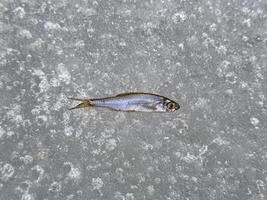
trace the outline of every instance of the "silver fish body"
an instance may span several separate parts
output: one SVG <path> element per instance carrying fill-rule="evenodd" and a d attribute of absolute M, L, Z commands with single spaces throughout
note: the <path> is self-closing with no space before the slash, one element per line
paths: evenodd
<path fill-rule="evenodd" d="M 149 93 L 124 93 L 112 97 L 108 97 L 95 99 L 82 99 L 70 98 L 74 100 L 82 101 L 82 103 L 71 109 L 79 108 L 90 107 L 102 107 L 111 109 L 116 111 L 137 112 L 172 112 L 179 109 L 180 108 L 179 104 L 172 100 L 163 96 L 158 95 Z"/>

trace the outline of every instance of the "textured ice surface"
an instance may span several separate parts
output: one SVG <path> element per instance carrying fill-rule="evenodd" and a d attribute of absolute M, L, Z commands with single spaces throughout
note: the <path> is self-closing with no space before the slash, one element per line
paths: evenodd
<path fill-rule="evenodd" d="M 202 0 L 116 0 L 112 1 L 70 0 L 0 0 L 0 104 L 0 200 L 140 200 L 144 199 L 163 200 L 267 200 L 267 113 L 266 109 L 267 81 L 267 2 L 263 0 L 214 0 L 210 1 Z M 181 104 L 181 110 L 170 114 L 122 113 L 99 109 L 67 110 L 73 104 L 66 97 L 99 97 L 130 91 L 142 91 L 158 93 L 176 100 Z"/>

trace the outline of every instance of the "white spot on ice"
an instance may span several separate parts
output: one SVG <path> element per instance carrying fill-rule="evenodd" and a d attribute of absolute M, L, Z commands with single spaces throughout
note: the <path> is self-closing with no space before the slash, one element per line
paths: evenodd
<path fill-rule="evenodd" d="M 19 17 L 20 19 L 24 18 L 25 14 L 25 11 L 23 7 L 17 7 L 14 11 L 15 15 Z"/>
<path fill-rule="evenodd" d="M 74 131 L 73 127 L 70 126 L 66 126 L 64 130 L 64 134 L 69 137 L 69 136 L 73 136 L 71 135 L 75 132 Z"/>
<path fill-rule="evenodd" d="M 12 165 L 7 163 L 5 164 L 4 164 L 0 162 L 0 180 L 5 182 L 9 180 L 13 175 L 15 171 L 13 166 Z"/>
<path fill-rule="evenodd" d="M 40 38 L 38 38 L 35 42 L 31 43 L 30 46 L 31 49 L 36 51 L 37 50 L 41 50 L 42 46 L 42 44 L 45 42 Z"/>
<path fill-rule="evenodd" d="M 27 192 L 23 194 L 21 198 L 21 200 L 34 200 L 34 198 L 32 194 L 28 194 Z"/>
<path fill-rule="evenodd" d="M 192 179 L 195 183 L 196 182 L 199 180 L 195 177 L 192 177 Z"/>
<path fill-rule="evenodd" d="M 212 139 L 212 143 L 214 143 L 220 146 L 223 145 L 228 145 L 231 143 L 229 142 L 224 140 L 220 137 L 215 138 L 213 141 Z"/>
<path fill-rule="evenodd" d="M 210 31 L 213 32 L 217 30 L 217 25 L 213 23 L 213 24 L 210 25 L 209 28 Z"/>
<path fill-rule="evenodd" d="M 106 150 L 111 151 L 115 149 L 117 145 L 116 140 L 114 139 L 110 139 L 106 142 L 105 146 Z"/>
<path fill-rule="evenodd" d="M 168 181 L 172 184 L 178 183 L 177 182 L 177 181 L 175 177 L 176 176 L 168 176 Z"/>
<path fill-rule="evenodd" d="M 182 157 L 181 156 L 181 154 L 178 150 L 177 152 L 174 152 L 174 156 L 178 158 Z"/>
<path fill-rule="evenodd" d="M 229 82 L 231 84 L 235 84 L 237 80 L 237 77 L 235 73 L 233 72 L 228 72 L 225 76 L 227 82 Z"/>
<path fill-rule="evenodd" d="M 126 118 L 124 113 L 120 112 L 122 113 L 118 113 L 115 117 L 115 121 L 117 122 L 121 122 L 120 123 L 124 121 L 125 121 Z"/>
<path fill-rule="evenodd" d="M 192 35 L 192 36 L 187 38 L 187 42 L 189 46 L 193 47 L 194 46 L 199 42 L 197 37 L 195 36 L 197 35 Z"/>
<path fill-rule="evenodd" d="M 221 54 L 225 55 L 227 51 L 227 49 L 224 45 L 220 45 L 216 50 Z"/>
<path fill-rule="evenodd" d="M 241 9 L 243 13 L 248 14 L 250 13 L 250 9 L 248 7 L 244 7 Z"/>
<path fill-rule="evenodd" d="M 37 117 L 38 121 L 38 125 L 41 125 L 47 122 L 48 119 L 46 115 L 41 115 Z"/>
<path fill-rule="evenodd" d="M 18 142 L 17 147 L 20 151 L 21 150 L 24 148 L 24 143 L 25 142 L 22 141 Z M 22 158 L 23 158 L 23 157 L 22 156 Z"/>
<path fill-rule="evenodd" d="M 208 150 L 208 146 L 207 145 L 203 145 L 199 150 L 199 155 L 201 156 L 205 154 Z"/>
<path fill-rule="evenodd" d="M 36 75 L 41 79 L 41 82 L 39 84 L 40 92 L 43 93 L 41 92 L 46 92 L 50 87 L 50 85 L 46 77 L 44 72 L 40 69 L 34 69 L 33 73 L 31 74 Z"/>
<path fill-rule="evenodd" d="M 160 184 L 161 183 L 161 179 L 158 177 L 156 178 L 154 179 L 156 180 L 154 180 L 156 184 Z"/>
<path fill-rule="evenodd" d="M 13 131 L 9 131 L 5 134 L 9 137 L 12 137 L 15 133 Z"/>
<path fill-rule="evenodd" d="M 264 181 L 263 181 L 259 179 L 257 181 L 256 179 L 256 184 L 259 192 L 260 191 L 265 191 L 266 190 L 265 186 Z"/>
<path fill-rule="evenodd" d="M 21 114 L 20 115 L 21 111 L 21 106 L 19 105 L 12 105 L 11 107 L 13 108 L 11 109 L 6 113 L 8 117 L 12 122 L 17 123 L 15 124 L 21 123 L 23 122 L 23 118 Z"/>
<path fill-rule="evenodd" d="M 221 77 L 225 76 L 229 68 L 230 68 L 231 62 L 230 62 L 226 60 L 224 60 L 217 69 L 218 76 Z"/>
<path fill-rule="evenodd" d="M 50 79 L 50 83 L 53 87 L 57 87 L 60 86 L 60 81 L 56 78 L 54 77 Z"/>
<path fill-rule="evenodd" d="M 244 81 L 240 81 L 240 87 L 243 88 L 247 88 L 248 86 L 249 85 L 245 82 Z"/>
<path fill-rule="evenodd" d="M 85 46 L 85 42 L 83 40 L 79 40 L 75 43 L 75 47 L 81 48 Z"/>
<path fill-rule="evenodd" d="M 214 12 L 216 16 L 222 15 L 221 14 L 221 10 L 217 9 L 215 9 L 215 12 Z"/>
<path fill-rule="evenodd" d="M 97 177 L 98 178 L 93 178 L 92 181 L 92 190 L 100 190 L 103 186 L 104 184 L 101 178 Z"/>
<path fill-rule="evenodd" d="M 197 99 L 199 100 L 196 102 L 196 106 L 200 108 L 204 108 L 208 106 L 207 99 L 201 97 Z"/>
<path fill-rule="evenodd" d="M 183 22 L 187 19 L 187 16 L 185 12 L 183 11 L 179 11 L 181 12 L 175 13 L 172 17 L 172 19 L 174 23 Z"/>
<path fill-rule="evenodd" d="M 31 164 L 33 161 L 33 157 L 29 155 L 24 155 L 26 156 L 22 157 L 22 159 L 26 165 L 29 164 Z"/>
<path fill-rule="evenodd" d="M 5 131 L 1 126 L 0 128 L 0 139 L 4 136 L 5 132 Z"/>
<path fill-rule="evenodd" d="M 125 200 L 125 197 L 120 193 L 122 192 L 116 191 L 114 195 L 115 200 Z"/>
<path fill-rule="evenodd" d="M 191 163 L 199 159 L 195 156 L 188 153 L 187 154 L 186 156 L 181 158 L 181 160 L 183 160 L 188 163 Z"/>
<path fill-rule="evenodd" d="M 233 90 L 231 89 L 227 89 L 225 92 L 226 94 L 231 95 L 233 94 Z"/>
<path fill-rule="evenodd" d="M 253 126 L 257 127 L 260 121 L 258 121 L 260 120 L 255 117 L 251 117 L 250 120 L 251 124 L 253 124 Z"/>
<path fill-rule="evenodd" d="M 38 177 L 36 181 L 37 183 L 41 183 L 40 182 L 44 177 L 44 172 L 45 172 L 43 168 L 39 165 L 35 165 L 37 166 L 34 166 L 31 170 L 35 171 L 39 173 Z"/>
<path fill-rule="evenodd" d="M 32 38 L 32 35 L 30 31 L 28 30 L 23 29 L 23 31 L 22 29 L 19 33 L 19 36 L 24 39 L 25 37 L 25 39 L 29 39 Z"/>
<path fill-rule="evenodd" d="M 184 45 L 185 44 L 181 43 L 177 46 L 183 51 L 184 49 Z"/>
<path fill-rule="evenodd" d="M 242 39 L 245 43 L 246 42 L 250 39 L 246 36 L 244 35 L 243 34 Z"/>
<path fill-rule="evenodd" d="M 154 186 L 152 185 L 151 185 L 147 187 L 147 194 L 151 196 L 153 196 L 155 192 Z"/>
<path fill-rule="evenodd" d="M 247 26 L 247 27 L 251 27 L 251 19 L 249 18 L 247 19 L 246 19 L 241 23 L 243 24 Z"/>
<path fill-rule="evenodd" d="M 76 180 L 77 182 L 81 177 L 81 170 L 80 172 L 79 168 L 75 168 L 71 163 L 70 167 L 71 165 L 71 169 L 69 173 L 68 172 L 68 176 L 72 179 Z"/>
<path fill-rule="evenodd" d="M 96 11 L 92 8 L 87 8 L 79 7 L 77 11 L 78 12 L 79 12 L 86 16 L 87 17 L 93 16 L 96 15 Z"/>
<path fill-rule="evenodd" d="M 61 183 L 59 182 L 54 181 L 50 186 L 48 190 L 52 192 L 60 192 L 61 190 Z"/>
<path fill-rule="evenodd" d="M 71 76 L 69 72 L 63 63 L 62 63 L 58 64 L 58 65 L 56 69 L 59 79 L 67 84 L 69 84 L 71 79 Z"/>
<path fill-rule="evenodd" d="M 133 194 L 131 193 L 126 193 L 126 200 L 134 200 L 135 198 Z"/>
<path fill-rule="evenodd" d="M 44 28 L 48 31 L 59 30 L 60 29 L 60 25 L 56 23 L 54 23 L 50 21 L 49 21 L 44 24 Z"/>
<path fill-rule="evenodd" d="M 75 137 L 78 138 L 82 135 L 82 129 L 81 128 L 77 128 L 75 133 Z"/>

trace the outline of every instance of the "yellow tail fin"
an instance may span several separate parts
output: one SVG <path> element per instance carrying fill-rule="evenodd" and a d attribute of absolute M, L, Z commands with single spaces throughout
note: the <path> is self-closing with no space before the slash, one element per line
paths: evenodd
<path fill-rule="evenodd" d="M 79 101 L 83 102 L 74 107 L 69 109 L 70 110 L 76 109 L 79 108 L 91 107 L 92 105 L 89 99 L 85 99 L 71 98 L 67 98 L 69 99 L 77 101 Z"/>

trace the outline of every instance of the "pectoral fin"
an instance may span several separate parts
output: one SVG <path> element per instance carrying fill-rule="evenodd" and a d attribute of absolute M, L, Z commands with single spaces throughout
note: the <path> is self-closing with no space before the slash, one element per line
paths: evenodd
<path fill-rule="evenodd" d="M 157 109 L 155 105 L 151 104 L 143 104 L 143 107 L 149 110 L 151 110 L 151 112 L 153 112 L 157 111 Z"/>

